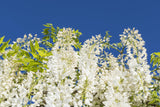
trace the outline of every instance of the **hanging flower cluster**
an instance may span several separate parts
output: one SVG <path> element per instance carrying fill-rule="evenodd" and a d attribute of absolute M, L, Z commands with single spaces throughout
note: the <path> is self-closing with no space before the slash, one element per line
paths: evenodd
<path fill-rule="evenodd" d="M 94 36 L 90 39 L 86 40 L 83 45 L 80 45 L 78 38 L 80 33 L 70 28 L 64 28 L 57 31 L 57 32 L 52 28 L 52 37 L 54 44 L 50 44 L 47 40 L 40 40 L 36 34 L 33 38 L 30 33 L 29 36 L 25 35 L 24 38 L 18 38 L 17 41 L 10 45 L 11 48 L 6 50 L 5 52 L 1 52 L 1 55 L 3 55 L 4 59 L 0 61 L 0 107 L 38 107 L 42 106 L 49 107 L 123 107 L 142 106 L 146 106 L 151 99 L 152 84 L 151 86 L 152 77 L 150 74 L 149 66 L 147 62 L 147 56 L 146 49 L 144 46 L 144 42 L 137 30 L 133 29 L 125 29 L 123 33 L 120 37 L 121 42 L 116 44 L 110 44 L 110 37 L 107 33 L 105 37 L 101 37 L 101 35 Z M 48 50 L 40 46 L 41 43 L 46 43 L 53 47 L 49 50 Z M 115 55 L 110 52 L 108 48 L 112 48 L 116 49 L 120 53 L 117 55 Z M 46 27 L 50 27 L 50 25 L 46 25 Z M 45 31 L 48 35 L 50 33 Z M 78 47 L 78 50 L 74 49 Z"/>

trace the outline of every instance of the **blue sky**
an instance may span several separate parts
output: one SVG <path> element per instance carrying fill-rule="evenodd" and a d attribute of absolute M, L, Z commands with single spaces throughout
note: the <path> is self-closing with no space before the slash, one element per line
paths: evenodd
<path fill-rule="evenodd" d="M 80 40 L 83 41 L 89 38 L 93 35 L 101 34 L 104 35 L 107 30 L 111 32 L 109 33 L 113 36 L 111 40 L 114 41 L 118 41 L 120 35 L 123 31 L 123 29 L 128 27 L 132 28 L 134 27 L 139 30 L 143 38 L 146 42 L 146 46 L 148 54 L 148 58 L 150 58 L 150 53 L 160 51 L 160 44 L 159 46 L 160 40 L 160 0 L 2 0 L 0 3 L 0 36 L 5 35 L 8 40 L 10 38 L 15 41 L 17 37 L 23 37 L 24 34 L 30 34 L 28 33 L 37 34 L 41 37 L 43 36 L 41 33 L 43 28 L 43 24 L 48 23 L 52 23 L 55 27 L 59 26 L 60 27 L 71 27 L 77 29 L 82 32 L 83 35 L 81 36 Z"/>

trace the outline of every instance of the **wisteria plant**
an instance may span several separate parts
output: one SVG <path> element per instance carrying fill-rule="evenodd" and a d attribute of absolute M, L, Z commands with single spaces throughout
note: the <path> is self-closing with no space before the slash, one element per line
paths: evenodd
<path fill-rule="evenodd" d="M 160 58 L 160 53 L 153 53 L 151 60 L 157 67 L 155 70 L 151 71 L 147 59 L 146 47 L 144 47 L 145 43 L 141 36 L 135 28 L 131 29 L 125 29 L 123 33 L 120 36 L 120 43 L 110 43 L 110 36 L 107 31 L 105 36 L 97 35 L 87 40 L 82 44 L 79 40 L 81 33 L 77 30 L 69 28 L 54 28 L 53 25 L 48 23 L 43 26 L 47 27 L 42 32 L 45 36 L 41 39 L 36 35 L 32 36 L 32 34 L 26 35 L 22 38 L 18 38 L 12 43 L 8 43 L 11 41 L 3 42 L 4 36 L 0 38 L 0 53 L 1 57 L 0 62 L 0 107 L 150 107 L 159 106 L 160 99 L 159 96 L 159 83 L 157 82 L 151 83 L 154 81 L 151 72 L 159 70 L 160 59 L 155 59 L 157 54 Z M 117 50 L 118 55 L 112 54 L 111 48 Z"/>

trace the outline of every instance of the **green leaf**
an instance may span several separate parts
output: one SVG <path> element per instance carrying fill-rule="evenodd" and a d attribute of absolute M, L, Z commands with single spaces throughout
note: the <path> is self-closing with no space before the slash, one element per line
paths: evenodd
<path fill-rule="evenodd" d="M 20 50 L 17 54 L 18 59 L 19 58 L 22 58 L 24 55 L 25 54 L 21 51 Z"/>
<path fill-rule="evenodd" d="M 76 30 L 74 29 L 73 28 L 73 33 L 76 34 L 77 39 L 80 35 L 82 35 L 81 31 L 80 33 L 79 30 L 74 31 Z"/>
<path fill-rule="evenodd" d="M 46 61 L 50 60 L 47 58 L 41 58 L 41 60 Z"/>
<path fill-rule="evenodd" d="M 154 54 L 160 57 L 160 52 L 155 52 Z"/>
<path fill-rule="evenodd" d="M 31 52 L 35 53 L 35 49 L 31 40 L 30 43 Z"/>
<path fill-rule="evenodd" d="M 24 53 L 22 54 L 28 57 L 30 57 L 30 56 L 29 52 L 26 51 L 22 49 L 20 50 Z"/>
<path fill-rule="evenodd" d="M 21 69 L 23 70 L 30 71 L 28 67 L 29 66 L 22 66 Z"/>
<path fill-rule="evenodd" d="M 79 41 L 79 39 L 77 38 L 72 38 L 77 44 Z"/>
<path fill-rule="evenodd" d="M 79 42 L 73 46 L 77 49 L 79 48 L 80 50 L 82 46 L 80 42 Z"/>
<path fill-rule="evenodd" d="M 48 70 L 48 68 L 47 64 L 44 64 L 43 67 L 47 68 Z"/>
<path fill-rule="evenodd" d="M 37 50 L 40 56 L 43 57 L 45 56 L 45 52 L 42 50 Z"/>
<path fill-rule="evenodd" d="M 52 55 L 52 53 L 44 50 L 37 50 L 40 56 L 42 57 L 46 57 Z"/>
<path fill-rule="evenodd" d="M 56 37 L 54 36 L 50 37 L 52 38 L 54 43 L 57 41 Z"/>
<path fill-rule="evenodd" d="M 5 36 L 4 36 L 0 38 L 0 43 L 1 45 L 3 41 Z"/>
<path fill-rule="evenodd" d="M 49 36 L 45 36 L 41 39 L 45 40 L 49 40 L 51 38 Z"/>
<path fill-rule="evenodd" d="M 55 27 L 54 29 L 53 25 L 51 25 L 51 32 L 55 32 Z"/>
<path fill-rule="evenodd" d="M 155 66 L 158 62 L 158 58 L 156 58 L 158 57 L 154 58 L 153 65 L 154 68 Z"/>
<path fill-rule="evenodd" d="M 47 28 L 43 29 L 43 32 L 41 32 L 45 35 L 48 35 L 49 33 L 49 28 Z"/>
<path fill-rule="evenodd" d="M 45 45 L 46 45 L 50 47 L 53 47 L 53 44 L 47 41 L 46 40 Z"/>
<path fill-rule="evenodd" d="M 157 101 L 154 99 L 147 104 L 153 104 Z"/>
<path fill-rule="evenodd" d="M 7 57 L 7 55 L 3 54 L 2 56 L 5 60 Z"/>
<path fill-rule="evenodd" d="M 11 41 L 9 40 L 3 44 L 0 48 L 0 52 L 3 53 L 8 45 L 8 43 Z"/>
<path fill-rule="evenodd" d="M 17 43 L 14 43 L 12 47 L 12 49 L 16 49 L 17 45 Z"/>
<path fill-rule="evenodd" d="M 109 38 L 113 37 L 111 35 L 110 36 L 108 32 L 110 31 L 106 31 L 105 38 L 105 39 L 109 37 Z"/>
<path fill-rule="evenodd" d="M 43 26 L 47 27 L 51 27 L 53 25 L 50 23 L 45 23 L 47 24 L 43 24 Z"/>
<path fill-rule="evenodd" d="M 9 51 L 7 54 L 8 57 L 14 56 L 16 53 L 15 51 Z"/>
<path fill-rule="evenodd" d="M 32 54 L 34 58 L 39 59 L 39 55 L 33 52 L 30 53 Z"/>
<path fill-rule="evenodd" d="M 120 49 L 122 47 L 122 43 L 118 43 L 117 45 Z"/>
<path fill-rule="evenodd" d="M 28 66 L 42 66 L 42 63 L 35 61 L 31 61 L 33 62 L 30 62 Z"/>
<path fill-rule="evenodd" d="M 37 41 L 35 41 L 35 49 L 38 50 L 39 49 L 39 45 Z"/>
<path fill-rule="evenodd" d="M 152 63 L 155 58 L 155 55 L 153 54 L 151 54 L 151 58 L 150 63 Z"/>
<path fill-rule="evenodd" d="M 157 92 L 155 91 L 152 92 L 153 97 L 158 97 Z"/>
<path fill-rule="evenodd" d="M 28 58 L 24 58 L 22 59 L 24 62 L 28 62 L 29 63 L 34 61 L 34 59 Z"/>
<path fill-rule="evenodd" d="M 153 100 L 148 103 L 149 104 L 154 104 L 158 102 L 160 102 L 160 99 L 156 98 L 153 99 Z M 157 105 L 157 107 L 158 107 L 158 106 Z"/>

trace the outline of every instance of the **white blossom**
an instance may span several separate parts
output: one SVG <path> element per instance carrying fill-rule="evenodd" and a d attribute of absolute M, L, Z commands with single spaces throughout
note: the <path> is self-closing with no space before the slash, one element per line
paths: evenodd
<path fill-rule="evenodd" d="M 45 72 L 39 72 L 27 71 L 27 75 L 21 74 L 18 63 L 13 62 L 17 57 L 13 56 L 0 61 L 0 107 L 7 107 L 12 106 L 21 107 L 25 105 L 30 101 L 34 104 L 29 104 L 32 107 L 43 105 L 47 107 L 68 107 L 72 106 L 77 107 L 83 106 L 96 107 L 104 106 L 105 107 L 132 107 L 130 106 L 135 105 L 142 106 L 141 101 L 147 101 L 149 98 L 151 85 L 150 85 L 152 78 L 150 74 L 149 66 L 147 61 L 147 57 L 146 48 L 144 47 L 145 43 L 140 34 L 138 34 L 138 30 L 128 28 L 124 30 L 123 34 L 120 35 L 122 46 L 125 50 L 117 56 L 109 52 L 110 51 L 106 52 L 105 45 L 103 48 L 103 43 L 109 43 L 109 38 L 104 38 L 102 39 L 101 35 L 94 36 L 90 39 L 86 40 L 82 46 L 82 48 L 77 51 L 73 48 L 76 43 L 75 40 L 77 36 L 71 28 L 64 28 L 58 32 L 56 37 L 57 40 L 54 44 L 54 46 L 51 51 L 52 55 L 48 57 L 48 61 L 46 61 L 48 68 Z M 26 51 L 30 51 L 28 39 L 34 42 L 36 40 L 41 44 L 41 40 L 36 35 L 33 39 L 30 33 L 28 38 L 25 34 L 23 38 L 17 38 L 17 43 L 22 46 L 23 44 Z M 22 39 L 26 44 L 21 43 Z M 8 50 L 5 54 L 7 54 Z"/>

